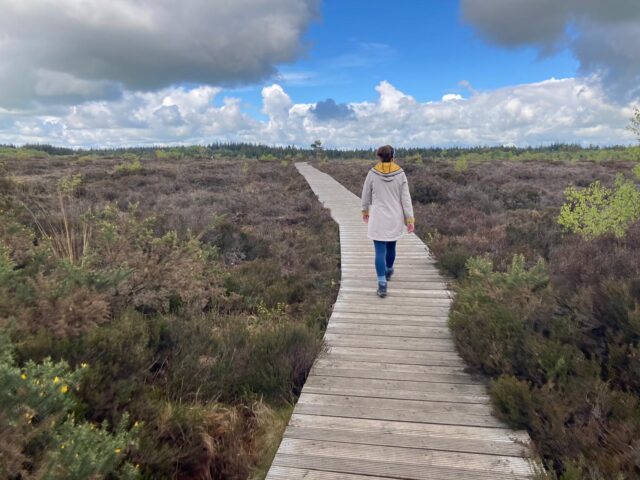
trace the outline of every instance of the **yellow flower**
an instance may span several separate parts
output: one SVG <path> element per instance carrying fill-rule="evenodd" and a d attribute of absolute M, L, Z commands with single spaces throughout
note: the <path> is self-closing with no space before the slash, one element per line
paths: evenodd
<path fill-rule="evenodd" d="M 115 453 L 117 454 L 121 453 L 121 449 L 119 448 L 115 448 Z"/>
<path fill-rule="evenodd" d="M 63 449 L 65 448 L 65 445 L 63 444 L 61 444 L 60 448 Z"/>
<path fill-rule="evenodd" d="M 58 376 L 55 376 L 53 380 L 54 385 L 55 384 L 57 384 L 61 381 L 60 380 Z"/>
<path fill-rule="evenodd" d="M 60 390 L 61 393 L 67 393 L 69 389 L 67 385 L 62 385 L 59 390 Z"/>
<path fill-rule="evenodd" d="M 80 365 L 82 369 L 84 369 L 88 367 L 89 365 L 86 363 L 81 363 Z"/>
<path fill-rule="evenodd" d="M 139 422 L 137 421 L 135 421 L 133 425 L 133 427 L 137 427 L 139 426 Z"/>
<path fill-rule="evenodd" d="M 27 379 L 27 375 L 24 373 L 22 373 L 21 376 L 22 379 L 25 380 Z"/>

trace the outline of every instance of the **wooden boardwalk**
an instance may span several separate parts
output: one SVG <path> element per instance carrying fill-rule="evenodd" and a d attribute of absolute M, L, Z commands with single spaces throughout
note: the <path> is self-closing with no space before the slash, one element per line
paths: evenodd
<path fill-rule="evenodd" d="M 464 373 L 464 363 L 457 354 L 447 326 L 450 295 L 424 243 L 415 235 L 405 234 L 398 243 L 395 273 L 389 284 L 387 298 L 377 298 L 372 243 L 366 236 L 366 226 L 361 220 L 360 199 L 332 178 L 305 163 L 298 163 L 298 168 L 340 227 L 342 281 L 325 336 L 329 349 L 317 358 L 307 379 L 267 476 L 267 480 L 335 480 L 418 479 L 441 480 L 518 479 L 530 478 L 533 469 L 524 457 L 528 438 L 526 432 L 514 432 L 492 415 L 484 380 Z"/>

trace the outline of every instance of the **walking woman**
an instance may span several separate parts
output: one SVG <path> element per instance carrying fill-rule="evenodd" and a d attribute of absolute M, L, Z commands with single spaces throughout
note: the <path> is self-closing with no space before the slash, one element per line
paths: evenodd
<path fill-rule="evenodd" d="M 377 295 L 382 298 L 387 295 L 387 282 L 391 277 L 394 271 L 393 266 L 396 253 L 396 242 L 403 234 L 405 224 L 409 233 L 414 233 L 414 216 L 407 178 L 402 168 L 394 162 L 394 150 L 392 146 L 386 145 L 377 149 L 377 156 L 380 161 L 369 171 L 365 180 L 361 197 L 362 201 L 362 214 L 364 222 L 368 224 L 368 237 L 373 240 L 375 249 L 375 266 L 378 282 Z"/>

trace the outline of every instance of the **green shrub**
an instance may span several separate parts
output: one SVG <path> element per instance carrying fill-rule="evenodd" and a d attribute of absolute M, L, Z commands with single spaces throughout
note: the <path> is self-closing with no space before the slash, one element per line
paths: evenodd
<path fill-rule="evenodd" d="M 454 170 L 459 173 L 467 171 L 469 167 L 469 164 L 467 156 L 460 156 L 455 160 L 454 165 Z"/>
<path fill-rule="evenodd" d="M 44 151 L 30 148 L 22 147 L 17 148 L 7 147 L 0 147 L 0 158 L 6 158 L 15 159 L 21 161 L 38 158 L 43 159 L 49 157 L 48 153 Z"/>
<path fill-rule="evenodd" d="M 636 107 L 634 111 L 634 114 L 630 121 L 629 130 L 636 135 L 639 141 L 640 141 L 640 108 Z"/>
<path fill-rule="evenodd" d="M 70 195 L 74 194 L 82 183 L 82 174 L 78 173 L 70 176 L 62 177 L 59 181 L 59 188 L 63 194 Z"/>
<path fill-rule="evenodd" d="M 139 159 L 136 158 L 130 162 L 125 162 L 116 166 L 115 173 L 120 174 L 129 174 L 138 173 L 142 171 L 143 167 Z"/>
<path fill-rule="evenodd" d="M 585 189 L 578 189 L 569 186 L 565 191 L 566 203 L 562 206 L 558 221 L 566 230 L 590 238 L 608 233 L 612 233 L 618 237 L 622 237 L 630 224 L 640 219 L 640 191 L 633 181 L 624 179 L 620 174 L 615 180 L 615 188 L 611 189 L 602 186 L 600 181 L 595 181 Z"/>
<path fill-rule="evenodd" d="M 89 163 L 95 161 L 99 158 L 97 155 L 93 154 L 89 154 L 85 155 L 82 155 L 78 157 L 77 161 L 80 163 Z"/>
<path fill-rule="evenodd" d="M 88 370 L 85 364 L 73 372 L 65 361 L 56 362 L 46 359 L 41 363 L 29 361 L 22 367 L 16 366 L 13 355 L 13 348 L 5 334 L 0 334 L 0 434 L 3 439 L 0 446 L 0 473 L 7 477 L 21 477 L 29 472 L 36 472 L 36 478 L 53 479 L 63 479 L 107 478 L 115 474 L 120 478 L 136 478 L 135 469 L 128 461 L 126 451 L 135 446 L 137 432 L 127 429 L 128 419 L 126 415 L 112 434 L 105 423 L 98 427 L 93 424 L 76 420 L 73 414 L 81 408 L 75 394 Z"/>

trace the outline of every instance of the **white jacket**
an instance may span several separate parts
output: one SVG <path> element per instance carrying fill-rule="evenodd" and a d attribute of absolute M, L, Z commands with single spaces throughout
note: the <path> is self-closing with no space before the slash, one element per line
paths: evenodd
<path fill-rule="evenodd" d="M 368 237 L 373 240 L 388 241 L 398 240 L 402 236 L 405 224 L 414 223 L 414 214 L 406 175 L 402 168 L 393 162 L 380 162 L 368 172 L 361 195 L 363 215 L 369 214 L 368 229 Z"/>

